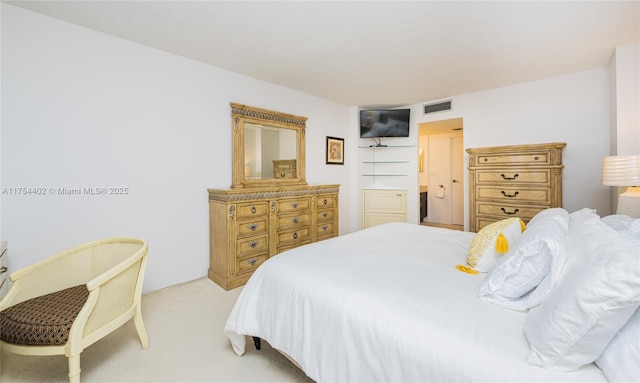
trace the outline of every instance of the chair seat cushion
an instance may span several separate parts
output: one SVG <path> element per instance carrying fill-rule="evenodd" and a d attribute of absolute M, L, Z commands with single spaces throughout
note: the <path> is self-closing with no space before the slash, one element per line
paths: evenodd
<path fill-rule="evenodd" d="M 10 307 L 0 312 L 0 339 L 6 342 L 19 345 L 42 346 L 50 346 L 63 345 L 67 343 L 71 327 L 79 312 L 87 300 L 89 293 L 84 284 L 31 299 Z"/>

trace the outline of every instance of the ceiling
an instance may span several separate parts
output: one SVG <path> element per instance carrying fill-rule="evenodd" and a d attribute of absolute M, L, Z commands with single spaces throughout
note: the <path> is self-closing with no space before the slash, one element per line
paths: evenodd
<path fill-rule="evenodd" d="M 112 35 L 349 106 L 390 107 L 420 103 L 608 65 L 615 47 L 640 41 L 640 1 L 349 1 L 68 1 L 1 1 Z"/>

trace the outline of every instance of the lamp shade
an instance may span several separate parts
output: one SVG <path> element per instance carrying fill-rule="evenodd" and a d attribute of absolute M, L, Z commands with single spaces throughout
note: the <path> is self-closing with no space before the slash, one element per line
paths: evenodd
<path fill-rule="evenodd" d="M 601 182 L 603 185 L 614 186 L 640 186 L 640 155 L 623 155 L 621 156 L 612 156 L 604 157 L 602 164 Z"/>

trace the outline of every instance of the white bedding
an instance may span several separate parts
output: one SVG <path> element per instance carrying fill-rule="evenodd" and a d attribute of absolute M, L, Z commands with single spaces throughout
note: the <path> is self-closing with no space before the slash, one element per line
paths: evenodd
<path fill-rule="evenodd" d="M 485 274 L 469 275 L 456 269 L 455 264 L 464 264 L 473 233 L 398 223 L 389 223 L 294 249 L 267 260 L 254 274 L 244 288 L 226 323 L 225 330 L 237 355 L 244 355 L 246 335 L 260 337 L 295 360 L 309 377 L 319 382 L 429 382 L 563 381 L 606 382 L 600 369 L 592 363 L 572 373 L 555 372 L 531 366 L 525 360 L 530 350 L 522 328 L 527 313 L 508 310 L 478 299 L 478 290 Z"/>

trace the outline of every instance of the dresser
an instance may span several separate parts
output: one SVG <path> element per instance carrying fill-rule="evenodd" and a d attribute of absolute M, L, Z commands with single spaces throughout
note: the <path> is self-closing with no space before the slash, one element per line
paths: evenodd
<path fill-rule="evenodd" d="M 209 199 L 210 233 L 210 267 L 208 271 L 208 277 L 226 290 L 244 285 L 256 268 L 270 257 L 287 250 L 306 244 L 338 236 L 338 205 L 339 185 L 300 185 L 283 187 L 267 187 L 256 189 L 208 189 Z"/>
<path fill-rule="evenodd" d="M 407 194 L 406 190 L 384 189 L 363 189 L 363 228 L 365 228 L 390 222 L 407 222 L 407 209 L 406 204 Z"/>
<path fill-rule="evenodd" d="M 542 210 L 554 207 L 562 207 L 562 151 L 567 143 L 548 143 L 542 144 L 473 148 L 466 149 L 469 156 L 469 230 L 475 232 L 489 224 L 506 218 L 519 217 L 526 223 L 536 214 Z"/>

